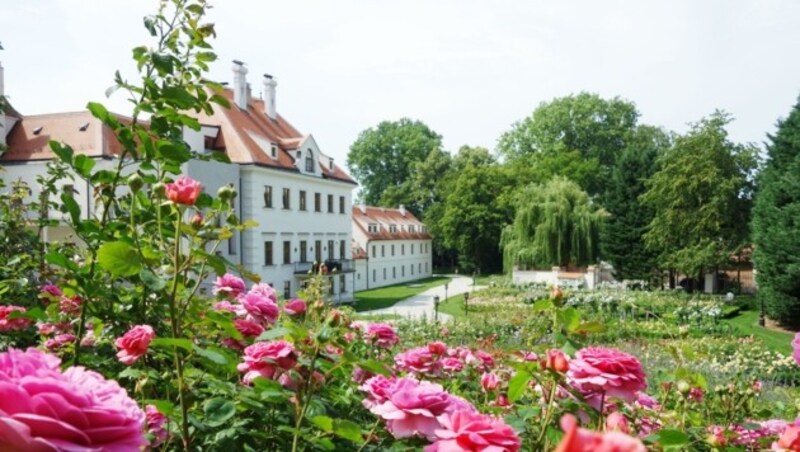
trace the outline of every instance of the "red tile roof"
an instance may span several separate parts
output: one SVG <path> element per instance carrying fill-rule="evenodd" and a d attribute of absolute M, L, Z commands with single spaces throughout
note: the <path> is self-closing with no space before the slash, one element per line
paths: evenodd
<path fill-rule="evenodd" d="M 367 259 L 368 257 L 367 251 L 363 249 L 356 241 L 352 241 L 352 258 L 357 260 L 360 259 Z"/>
<path fill-rule="evenodd" d="M 426 229 L 422 229 L 426 226 L 421 222 L 410 212 L 405 210 L 367 206 L 354 206 L 352 210 L 352 217 L 354 222 L 364 233 L 371 240 L 428 240 L 432 238 Z M 377 232 L 369 232 L 369 224 L 375 224 L 379 226 Z M 396 226 L 395 232 L 391 232 L 391 224 Z M 409 226 L 414 226 L 414 232 L 411 232 Z"/>
<path fill-rule="evenodd" d="M 269 118 L 264 112 L 264 102 L 259 99 L 251 99 L 246 110 L 238 108 L 233 101 L 233 90 L 225 89 L 222 95 L 232 104 L 229 109 L 216 107 L 212 115 L 199 114 L 200 123 L 220 126 L 220 133 L 216 143 L 220 149 L 224 149 L 233 163 L 252 164 L 299 172 L 295 164 L 295 159 L 288 151 L 297 149 L 307 137 L 301 133 L 284 118 L 278 114 L 276 119 Z M 317 160 L 322 177 L 346 182 L 356 185 L 356 181 L 337 165 L 330 168 Z M 278 148 L 275 160 L 271 157 L 269 148 L 270 144 L 276 144 Z"/>
<path fill-rule="evenodd" d="M 48 160 L 55 157 L 49 146 L 49 141 L 53 140 L 69 144 L 73 149 L 75 153 L 95 157 L 109 156 L 121 153 L 121 147 L 110 129 L 105 126 L 87 111 L 28 116 L 24 117 L 14 125 L 7 138 L 8 150 L 0 157 L 0 161 L 9 162 L 17 161 Z M 118 115 L 121 121 L 130 120 L 128 118 Z"/>

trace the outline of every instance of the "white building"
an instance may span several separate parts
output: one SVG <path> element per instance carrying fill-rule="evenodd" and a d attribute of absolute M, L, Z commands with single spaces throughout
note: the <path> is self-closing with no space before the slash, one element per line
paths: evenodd
<path fill-rule="evenodd" d="M 225 152 L 234 165 L 193 160 L 185 165 L 184 172 L 202 183 L 206 192 L 214 194 L 219 187 L 231 183 L 239 190 L 236 207 L 239 218 L 258 221 L 258 226 L 230 240 L 222 252 L 224 257 L 258 275 L 286 297 L 294 296 L 302 286 L 315 262 L 325 263 L 330 272 L 331 298 L 337 301 L 352 300 L 354 267 L 351 257 L 351 194 L 357 183 L 329 157 L 322 152 L 312 136 L 302 134 L 276 112 L 275 83 L 269 75 L 263 79 L 265 99 L 252 99 L 246 78 L 247 69 L 241 64 L 235 63 L 233 89 L 226 89 L 223 94 L 231 103 L 231 109 L 217 107 L 212 115 L 197 117 L 203 125 L 200 131 L 185 130 L 184 138 L 195 152 Z M 51 140 L 67 143 L 78 153 L 96 159 L 96 169 L 111 169 L 121 147 L 110 131 L 86 111 L 22 117 L 15 121 L 0 117 L 4 124 L 12 123 L 0 133 L 0 137 L 8 143 L 8 151 L 0 157 L 0 164 L 6 168 L 0 175 L 7 182 L 22 180 L 28 183 L 33 198 L 38 197 L 39 189 L 36 177 L 46 173 L 46 162 L 54 158 L 47 143 Z M 92 187 L 77 177 L 74 181 L 62 181 L 62 190 L 74 194 L 85 216 L 93 213 Z M 70 240 L 71 231 L 64 226 L 49 230 L 47 240 Z M 2 72 L 0 72 L 0 91 L 2 87 Z"/>
<path fill-rule="evenodd" d="M 356 275 L 355 279 L 356 291 L 374 288 L 430 277 L 432 273 L 432 239 L 425 225 L 402 206 L 398 209 L 374 207 L 359 205 L 352 209 L 352 229 L 356 267 Z"/>

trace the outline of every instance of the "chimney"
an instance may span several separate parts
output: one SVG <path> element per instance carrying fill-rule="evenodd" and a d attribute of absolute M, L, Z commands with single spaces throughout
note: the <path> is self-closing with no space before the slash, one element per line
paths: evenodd
<path fill-rule="evenodd" d="M 264 112 L 268 117 L 274 120 L 277 120 L 276 101 L 276 89 L 277 83 L 270 74 L 264 74 L 263 85 L 263 90 Z"/>
<path fill-rule="evenodd" d="M 406 210 L 404 206 L 404 205 L 401 204 L 399 207 L 399 210 L 402 216 L 405 217 L 406 215 Z"/>
<path fill-rule="evenodd" d="M 366 214 L 366 206 L 363 202 L 358 205 L 359 210 L 362 212 L 362 214 Z"/>
<path fill-rule="evenodd" d="M 234 59 L 232 68 L 234 73 L 234 81 L 233 85 L 234 97 L 234 103 L 241 109 L 246 110 L 249 102 L 248 95 L 248 86 L 246 79 L 247 70 L 243 62 Z"/>

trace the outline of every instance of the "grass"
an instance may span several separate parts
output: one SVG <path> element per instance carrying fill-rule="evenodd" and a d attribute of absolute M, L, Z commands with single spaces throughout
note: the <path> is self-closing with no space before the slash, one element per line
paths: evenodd
<path fill-rule="evenodd" d="M 446 301 L 439 304 L 439 312 L 444 313 L 451 315 L 455 319 L 461 319 L 466 317 L 466 313 L 464 309 L 464 295 L 460 294 L 448 298 Z"/>
<path fill-rule="evenodd" d="M 442 285 L 451 279 L 447 277 L 433 277 L 380 288 L 356 292 L 355 295 L 356 302 L 354 307 L 356 311 L 362 311 L 386 308 L 391 306 L 404 299 L 418 294 L 430 288 Z M 410 285 L 417 286 L 419 287 L 410 287 Z"/>
<path fill-rule="evenodd" d="M 792 334 L 780 331 L 772 330 L 758 326 L 759 311 L 746 310 L 748 311 L 742 311 L 740 315 L 724 320 L 738 329 L 742 334 L 750 336 L 751 335 L 761 340 L 767 348 L 790 356 L 792 352 L 791 342 L 793 338 Z"/>
<path fill-rule="evenodd" d="M 353 317 L 355 321 L 356 320 L 367 320 L 371 322 L 380 322 L 400 320 L 402 317 L 397 314 L 376 314 L 372 315 L 364 313 L 366 314 L 357 314 Z"/>

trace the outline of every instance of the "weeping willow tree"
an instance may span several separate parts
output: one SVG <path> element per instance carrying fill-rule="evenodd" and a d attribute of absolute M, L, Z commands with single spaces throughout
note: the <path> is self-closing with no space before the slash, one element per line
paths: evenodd
<path fill-rule="evenodd" d="M 606 212 L 593 203 L 587 194 L 575 183 L 563 177 L 556 177 L 543 185 L 533 184 L 525 188 L 519 195 L 516 201 L 516 215 L 513 223 L 505 227 L 501 236 L 501 245 L 503 249 L 505 270 L 510 271 L 516 265 L 535 267 L 568 266 L 573 265 L 582 266 L 595 262 L 598 257 L 600 231 Z"/>

